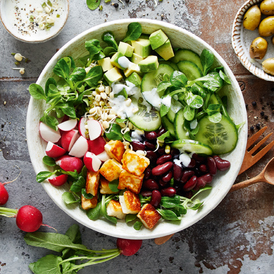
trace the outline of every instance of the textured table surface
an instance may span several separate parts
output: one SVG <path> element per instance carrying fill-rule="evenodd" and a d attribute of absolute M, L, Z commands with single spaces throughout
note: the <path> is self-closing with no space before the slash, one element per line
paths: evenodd
<path fill-rule="evenodd" d="M 57 49 L 81 32 L 100 23 L 122 18 L 146 18 L 166 21 L 186 29 L 203 39 L 219 52 L 226 61 L 239 81 L 247 106 L 249 126 L 256 125 L 269 125 L 267 133 L 273 131 L 273 120 L 274 84 L 260 80 L 249 73 L 237 59 L 231 45 L 231 31 L 233 19 L 244 0 L 206 0 L 200 1 L 164 0 L 155 7 L 153 0 L 131 0 L 123 6 L 120 2 L 112 0 L 120 4 L 117 9 L 110 4 L 102 2 L 103 10 L 92 11 L 87 8 L 85 0 L 71 0 L 69 19 L 63 31 L 51 41 L 41 44 L 26 44 L 18 41 L 8 34 L 0 23 L 0 125 L 0 181 L 4 182 L 17 177 L 20 168 L 22 172 L 17 182 L 5 186 L 11 195 L 6 207 L 17 208 L 26 204 L 31 204 L 43 211 L 44 221 L 57 229 L 60 233 L 64 233 L 75 221 L 61 211 L 49 198 L 41 186 L 35 180 L 35 175 L 29 157 L 26 140 L 25 126 L 29 95 L 27 89 L 30 83 L 35 82 L 43 68 Z M 248 188 L 227 195 L 218 207 L 206 217 L 191 227 L 174 235 L 168 242 L 158 247 L 153 240 L 145 240 L 139 252 L 131 257 L 120 256 L 111 261 L 84 269 L 79 273 L 119 273 L 123 274 L 134 273 L 206 273 L 215 274 L 228 273 L 232 274 L 239 273 L 273 273 L 274 265 L 274 212 L 273 208 L 274 194 L 274 187 L 263 183 L 259 183 Z M 14 218 L 0 218 L 0 274 L 29 274 L 28 264 L 49 253 L 48 250 L 27 246 L 24 241 L 24 234 L 16 227 Z M 84 243 L 91 249 L 114 248 L 116 239 L 90 230 L 80 225 Z M 237 182 L 256 175 L 261 171 L 267 162 L 274 154 L 272 149 L 253 167 L 237 178 Z M 14 62 L 11 52 L 18 52 L 32 60 L 25 65 L 26 72 L 22 77 L 17 71 L 13 70 Z M 260 114 L 263 110 L 267 119 Z M 256 101 L 256 106 L 251 105 Z M 49 231 L 44 228 L 40 230 Z"/>

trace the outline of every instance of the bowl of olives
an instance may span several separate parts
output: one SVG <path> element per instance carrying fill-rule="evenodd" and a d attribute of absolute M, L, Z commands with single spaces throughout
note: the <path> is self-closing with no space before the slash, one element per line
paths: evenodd
<path fill-rule="evenodd" d="M 247 0 L 242 6 L 237 13 L 233 23 L 232 34 L 232 45 L 235 52 L 244 67 L 257 77 L 269 81 L 274 81 L 274 2 L 271 0 Z"/>

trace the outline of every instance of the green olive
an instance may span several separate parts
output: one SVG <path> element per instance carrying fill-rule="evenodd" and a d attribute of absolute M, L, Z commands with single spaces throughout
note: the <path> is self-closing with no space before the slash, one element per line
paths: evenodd
<path fill-rule="evenodd" d="M 266 37 L 270 36 L 274 34 L 274 16 L 269 16 L 262 20 L 259 26 L 259 35 L 265 37 Z"/>
<path fill-rule="evenodd" d="M 249 52 L 251 58 L 261 59 L 265 56 L 267 49 L 268 45 L 267 41 L 263 38 L 261 37 L 257 37 L 252 41 Z"/>
<path fill-rule="evenodd" d="M 262 67 L 264 71 L 265 72 L 269 74 L 274 75 L 274 58 L 269 58 L 265 60 L 262 63 Z"/>
<path fill-rule="evenodd" d="M 261 13 L 260 9 L 257 5 L 253 5 L 255 6 L 250 7 L 245 14 L 243 20 L 243 27 L 246 29 L 250 30 L 254 30 L 259 26 L 261 18 Z"/>
<path fill-rule="evenodd" d="M 262 1 L 262 2 L 260 6 L 261 13 L 267 15 L 274 15 L 274 0 L 266 0 Z"/>

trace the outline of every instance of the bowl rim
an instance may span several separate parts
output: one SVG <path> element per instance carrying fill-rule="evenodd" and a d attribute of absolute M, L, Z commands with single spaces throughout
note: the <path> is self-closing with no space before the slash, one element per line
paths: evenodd
<path fill-rule="evenodd" d="M 24 39 L 18 36 L 8 28 L 8 27 L 5 23 L 3 18 L 2 17 L 2 12 L 0 7 L 0 20 L 2 23 L 7 32 L 11 35 L 16 39 L 22 42 L 29 43 L 33 43 L 33 44 L 46 42 L 54 38 L 62 31 L 65 26 L 69 16 L 70 8 L 70 1 L 68 0 L 64 0 L 66 3 L 67 10 L 65 19 L 61 27 L 55 31 L 52 35 L 46 38 L 36 39 L 34 40 Z M 5 0 L 0 0 L 0 6 L 3 1 L 7 1 Z"/>
<path fill-rule="evenodd" d="M 121 231 L 113 229 L 110 231 L 103 226 L 99 228 L 88 219 L 90 223 L 88 224 L 78 217 L 73 214 L 73 211 L 64 206 L 60 201 L 56 201 L 51 192 L 51 186 L 47 183 L 42 183 L 42 185 L 45 190 L 58 207 L 62 209 L 65 213 L 78 222 L 91 229 L 106 235 L 119 238 L 136 239 L 151 239 L 168 235 L 185 229 L 196 223 L 210 213 L 224 198 L 229 191 L 236 178 L 241 166 L 244 156 L 244 152 L 246 147 L 247 135 L 247 116 L 243 96 L 237 81 L 231 70 L 221 56 L 208 44 L 200 38 L 188 31 L 172 24 L 160 21 L 148 19 L 122 19 L 107 22 L 93 27 L 79 34 L 68 42 L 56 52 L 44 68 L 39 77 L 36 83 L 38 84 L 41 82 L 47 71 L 57 59 L 62 57 L 65 50 L 79 39 L 96 30 L 107 27 L 114 24 L 127 24 L 134 22 L 138 22 L 142 24 L 152 24 L 160 28 L 163 27 L 188 35 L 198 41 L 203 47 L 211 50 L 219 61 L 223 63 L 226 72 L 230 79 L 232 79 L 236 89 L 238 89 L 237 95 L 239 95 L 241 108 L 243 112 L 244 125 L 242 126 L 243 134 L 242 132 L 243 139 L 240 148 L 242 152 L 239 158 L 239 166 L 235 169 L 234 176 L 234 180 L 231 180 L 230 185 L 226 185 L 226 188 L 220 190 L 220 194 L 214 205 L 199 213 L 199 218 L 194 216 L 188 224 L 184 226 L 183 219 L 181 224 L 171 224 L 170 229 L 168 232 L 161 230 L 153 234 L 153 230 L 146 233 L 141 233 L 140 230 L 129 235 L 122 234 Z M 26 128 L 27 136 L 27 140 L 30 157 L 36 174 L 41 170 L 36 166 L 32 156 L 35 149 L 33 148 L 31 139 L 33 134 L 31 129 L 28 125 L 32 115 L 32 105 L 34 100 L 31 96 L 27 114 L 27 124 Z M 134 230 L 133 226 L 128 228 Z"/>
<path fill-rule="evenodd" d="M 264 72 L 263 69 L 256 66 L 249 61 L 251 59 L 249 55 L 246 54 L 243 48 L 242 35 L 241 36 L 243 27 L 242 24 L 243 17 L 246 11 L 252 6 L 261 2 L 263 1 L 261 0 L 247 0 L 241 7 L 238 11 L 234 19 L 232 29 L 232 34 L 231 38 L 232 46 L 236 55 L 244 67 L 250 72 L 254 75 L 264 80 L 274 82 L 274 76 L 271 76 L 271 75 Z"/>

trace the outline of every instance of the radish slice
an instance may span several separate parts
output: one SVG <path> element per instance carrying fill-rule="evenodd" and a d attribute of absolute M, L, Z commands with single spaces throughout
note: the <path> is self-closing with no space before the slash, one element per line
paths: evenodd
<path fill-rule="evenodd" d="M 66 151 L 70 151 L 72 147 L 76 141 L 79 137 L 78 131 L 76 130 L 70 130 L 72 131 L 63 132 L 62 136 L 61 137 L 61 145 Z"/>
<path fill-rule="evenodd" d="M 54 143 L 58 142 L 61 137 L 59 130 L 56 131 L 48 126 L 42 122 L 40 122 L 39 127 L 39 131 L 42 139 L 48 142 L 50 141 L 50 142 Z"/>
<path fill-rule="evenodd" d="M 50 157 L 55 158 L 59 157 L 65 154 L 66 152 L 66 150 L 59 146 L 49 141 L 46 148 L 46 155 Z"/>
<path fill-rule="evenodd" d="M 68 171 L 72 171 L 72 172 L 76 170 L 79 174 L 81 172 L 83 165 L 83 164 L 82 160 L 76 157 L 74 157 L 67 155 L 63 155 L 65 156 L 62 156 L 58 159 L 56 160 L 56 164 L 60 166 L 63 170 Z"/>
<path fill-rule="evenodd" d="M 63 131 L 69 131 L 75 128 L 77 124 L 77 119 L 70 119 L 68 120 L 63 122 L 58 125 L 58 128 Z"/>
<path fill-rule="evenodd" d="M 82 136 L 80 136 L 76 141 L 72 147 L 69 153 L 69 155 L 74 156 L 80 158 L 82 158 L 88 150 L 88 141 Z"/>
<path fill-rule="evenodd" d="M 86 165 L 87 169 L 91 171 L 96 172 L 98 171 L 101 165 L 101 160 L 94 154 L 90 152 L 87 152 L 84 157 L 84 164 Z"/>
<path fill-rule="evenodd" d="M 107 161 L 109 158 L 110 160 L 110 158 L 106 152 L 107 151 L 103 151 L 103 152 L 97 155 L 96 156 L 103 162 Z"/>
<path fill-rule="evenodd" d="M 87 122 L 89 134 L 89 139 L 92 140 L 93 140 L 99 137 L 100 135 L 101 137 L 102 132 L 102 128 L 100 122 L 96 120 L 88 120 Z"/>
<path fill-rule="evenodd" d="M 86 117 L 82 117 L 79 122 L 78 126 L 78 130 L 80 134 L 81 135 L 86 138 L 86 129 L 87 119 Z"/>
<path fill-rule="evenodd" d="M 104 138 L 105 137 L 100 136 L 99 137 L 93 140 L 88 140 L 88 146 L 89 146 L 88 150 L 96 155 L 97 155 L 105 151 L 104 146 L 105 146 L 106 142 Z"/>
<path fill-rule="evenodd" d="M 64 174 L 61 174 L 61 175 L 51 178 L 48 179 L 48 180 L 52 185 L 56 186 L 60 186 L 66 183 L 68 178 L 68 175 Z"/>

